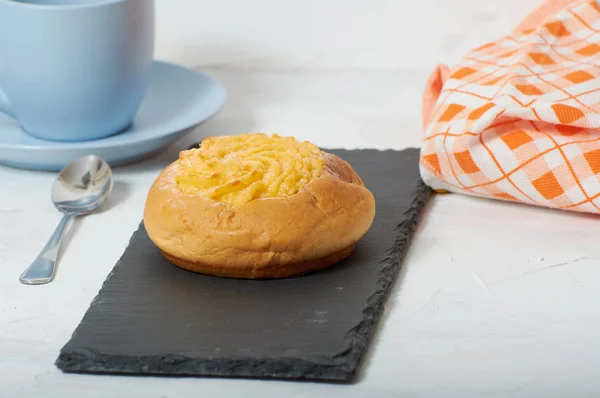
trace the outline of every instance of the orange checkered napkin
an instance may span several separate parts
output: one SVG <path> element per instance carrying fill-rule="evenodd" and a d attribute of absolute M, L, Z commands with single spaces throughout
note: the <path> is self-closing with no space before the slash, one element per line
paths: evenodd
<path fill-rule="evenodd" d="M 421 174 L 425 182 L 433 188 L 548 207 L 585 212 L 600 213 L 600 5 L 594 0 L 580 1 L 554 0 L 546 3 L 530 16 L 511 34 L 471 51 L 452 69 L 442 65 L 430 76 L 424 96 L 423 117 L 425 133 L 421 154 Z"/>

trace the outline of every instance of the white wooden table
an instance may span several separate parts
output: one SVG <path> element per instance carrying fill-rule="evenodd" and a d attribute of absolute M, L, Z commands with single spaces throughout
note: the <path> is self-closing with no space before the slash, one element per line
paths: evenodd
<path fill-rule="evenodd" d="M 146 192 L 159 171 L 176 156 L 178 150 L 208 135 L 264 131 L 311 140 L 320 146 L 354 148 L 370 147 L 399 149 L 419 145 L 421 134 L 418 98 L 428 71 L 380 72 L 246 72 L 207 70 L 223 82 L 230 94 L 226 108 L 216 117 L 154 159 L 115 170 L 115 191 L 103 211 L 83 218 L 70 228 L 55 282 L 42 286 L 23 286 L 17 281 L 20 273 L 38 253 L 60 218 L 48 197 L 54 174 L 0 168 L 0 397 L 8 397 L 240 397 L 470 397 L 597 397 L 600 393 L 600 343 L 597 336 L 600 325 L 600 220 L 596 217 L 554 211 L 454 195 L 436 196 L 428 207 L 389 302 L 386 315 L 358 383 L 349 385 L 220 379 L 171 379 L 63 374 L 53 365 L 59 350 L 69 338 L 141 220 Z"/>

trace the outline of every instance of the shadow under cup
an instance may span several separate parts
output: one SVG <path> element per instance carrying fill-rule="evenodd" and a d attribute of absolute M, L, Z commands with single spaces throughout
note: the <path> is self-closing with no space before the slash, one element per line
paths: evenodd
<path fill-rule="evenodd" d="M 123 131 L 131 124 L 146 92 L 152 67 L 154 48 L 154 0 L 0 0 L 0 109 L 16 118 L 25 131 L 39 138 L 60 141 L 78 141 L 102 138 Z"/>

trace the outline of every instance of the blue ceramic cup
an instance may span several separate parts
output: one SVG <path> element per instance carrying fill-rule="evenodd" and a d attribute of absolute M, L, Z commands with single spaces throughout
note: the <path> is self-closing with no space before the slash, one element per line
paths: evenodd
<path fill-rule="evenodd" d="M 0 0 L 0 110 L 16 118 L 26 132 L 42 139 L 62 141 L 78 141 L 102 138 L 122 131 L 131 124 L 146 91 L 152 66 L 154 47 L 154 0 Z"/>

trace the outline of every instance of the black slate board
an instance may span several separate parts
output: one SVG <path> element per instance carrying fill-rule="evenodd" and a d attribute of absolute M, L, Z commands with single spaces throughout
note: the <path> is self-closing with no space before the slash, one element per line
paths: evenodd
<path fill-rule="evenodd" d="M 149 239 L 142 224 L 133 235 L 129 245 L 67 344 L 62 349 L 56 363 L 64 372 L 183 376 L 217 376 L 350 381 L 354 378 L 383 310 L 384 301 L 397 275 L 422 211 L 430 193 L 419 177 L 417 148 L 403 151 L 341 150 L 330 151 L 345 159 L 354 167 L 376 198 L 376 217 L 371 228 L 348 259 L 327 270 L 291 279 L 258 281 L 229 279 L 194 274 L 169 264 Z"/>

